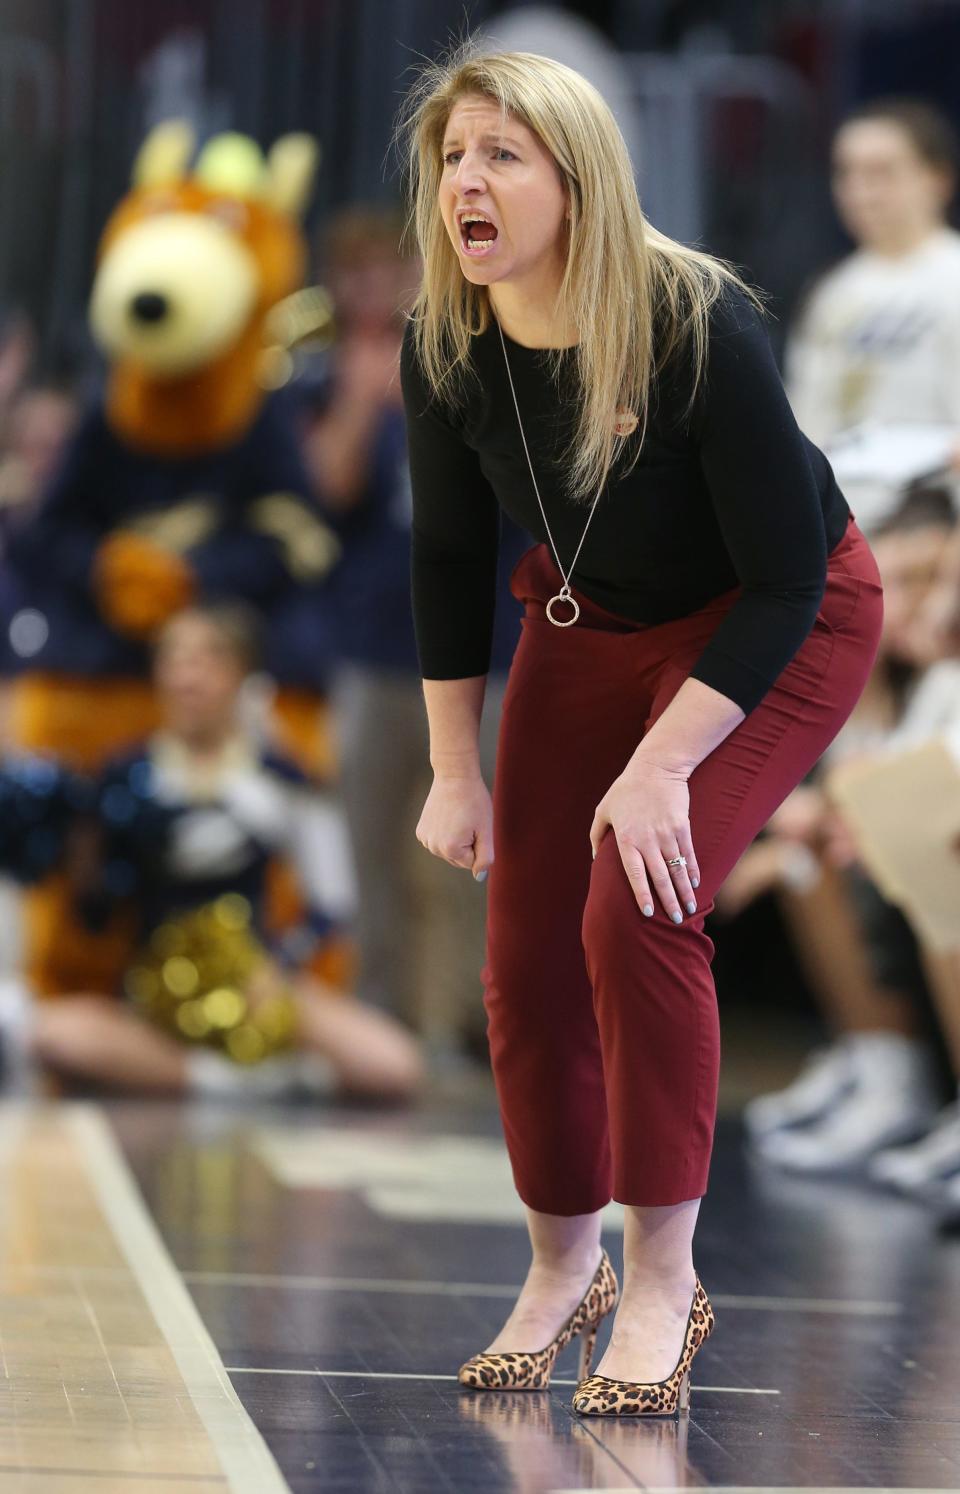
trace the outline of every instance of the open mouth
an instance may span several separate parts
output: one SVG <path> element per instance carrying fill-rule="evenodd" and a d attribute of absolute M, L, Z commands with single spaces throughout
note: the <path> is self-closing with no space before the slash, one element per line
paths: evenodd
<path fill-rule="evenodd" d="M 463 251 L 472 257 L 482 257 L 491 251 L 498 237 L 498 230 L 492 222 L 479 214 L 467 213 L 458 220 Z"/>

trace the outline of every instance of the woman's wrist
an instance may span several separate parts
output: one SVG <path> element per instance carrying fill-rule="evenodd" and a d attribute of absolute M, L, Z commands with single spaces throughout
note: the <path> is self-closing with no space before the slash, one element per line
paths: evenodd
<path fill-rule="evenodd" d="M 666 776 L 686 782 L 698 764 L 694 760 L 672 753 L 645 749 L 642 743 L 635 751 L 628 763 L 624 773 L 628 776 L 656 771 Z"/>
<path fill-rule="evenodd" d="M 476 746 L 462 749 L 432 750 L 430 754 L 430 761 L 436 781 L 472 781 L 482 776 L 479 759 L 479 751 Z"/>

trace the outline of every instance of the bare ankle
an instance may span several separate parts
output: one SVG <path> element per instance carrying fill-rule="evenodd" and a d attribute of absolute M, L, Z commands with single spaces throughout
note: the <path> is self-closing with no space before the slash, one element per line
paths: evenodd
<path fill-rule="evenodd" d="M 597 1269 L 601 1256 L 601 1248 L 598 1242 L 561 1251 L 538 1249 L 533 1252 L 532 1267 L 538 1274 L 563 1279 L 593 1274 Z"/>
<path fill-rule="evenodd" d="M 642 1294 L 654 1295 L 662 1300 L 674 1298 L 688 1298 L 695 1288 L 696 1272 L 692 1264 L 679 1268 L 674 1265 L 663 1267 L 625 1263 L 623 1289 L 625 1295 Z"/>

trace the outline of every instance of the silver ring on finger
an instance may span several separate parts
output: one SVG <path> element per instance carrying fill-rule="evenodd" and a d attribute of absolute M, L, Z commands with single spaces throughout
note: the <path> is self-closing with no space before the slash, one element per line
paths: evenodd
<path fill-rule="evenodd" d="M 678 866 L 682 867 L 686 867 L 687 863 L 686 857 L 682 855 L 677 856 L 672 858 L 666 859 L 665 864 L 669 867 L 674 867 Z"/>

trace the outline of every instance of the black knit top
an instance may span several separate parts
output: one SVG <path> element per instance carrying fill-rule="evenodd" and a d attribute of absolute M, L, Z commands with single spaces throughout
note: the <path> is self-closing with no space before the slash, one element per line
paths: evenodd
<path fill-rule="evenodd" d="M 622 475 L 641 430 L 627 438 L 598 504 L 570 584 L 608 611 L 640 623 L 658 623 L 688 614 L 729 589 L 742 587 L 691 672 L 750 712 L 792 658 L 812 627 L 824 591 L 827 557 L 846 529 L 850 512 L 824 455 L 799 430 L 787 401 L 760 317 L 740 291 L 728 288 L 712 309 L 706 369 L 691 412 L 692 349 L 675 353 L 657 377 L 640 457 L 630 473 Z M 405 331 L 401 362 L 413 497 L 412 597 L 421 675 L 431 680 L 485 675 L 490 657 L 500 507 L 537 539 L 549 543 L 526 462 L 495 321 L 472 341 L 472 371 L 461 403 L 452 409 L 431 395 L 414 352 L 411 324 Z M 575 357 L 564 349 L 559 389 L 549 375 L 547 350 L 526 348 L 506 337 L 506 347 L 534 470 L 564 571 L 574 557 L 591 505 L 573 502 L 562 490 L 562 456 L 577 410 Z"/>

